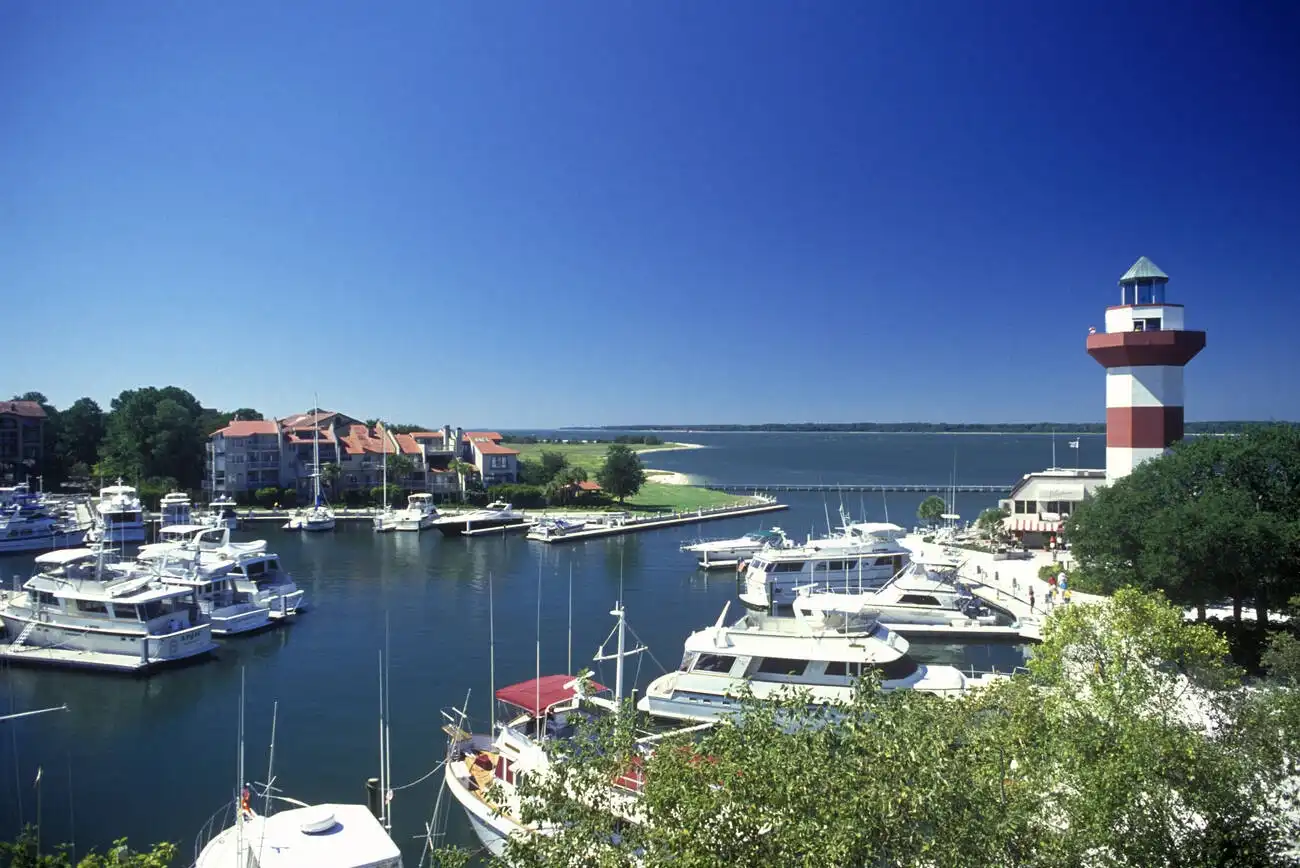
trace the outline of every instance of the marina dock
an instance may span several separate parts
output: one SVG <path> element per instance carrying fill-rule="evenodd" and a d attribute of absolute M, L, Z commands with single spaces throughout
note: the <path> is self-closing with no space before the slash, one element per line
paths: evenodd
<path fill-rule="evenodd" d="M 601 537 L 605 537 L 713 520 L 761 514 L 789 509 L 788 505 L 770 501 L 730 507 L 720 507 L 670 514 L 666 516 L 628 519 L 605 525 L 577 530 L 540 541 L 549 544 L 571 542 Z"/>
<path fill-rule="evenodd" d="M 893 483 L 871 484 L 816 484 L 794 483 L 749 483 L 743 484 L 721 483 L 705 483 L 701 487 L 729 493 L 782 492 L 865 493 L 873 492 L 964 493 L 1008 494 L 1013 486 L 1000 484 L 911 484 Z"/>

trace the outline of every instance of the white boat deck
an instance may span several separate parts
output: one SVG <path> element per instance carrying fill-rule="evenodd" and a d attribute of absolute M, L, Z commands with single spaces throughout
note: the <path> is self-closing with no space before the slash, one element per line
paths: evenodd
<path fill-rule="evenodd" d="M 16 663 L 51 665 L 72 668 L 98 669 L 132 673 L 145 671 L 161 664 L 161 661 L 153 660 L 142 662 L 139 656 L 106 653 L 60 648 L 49 648 L 25 645 L 15 649 L 7 640 L 0 644 L 0 659 Z"/>

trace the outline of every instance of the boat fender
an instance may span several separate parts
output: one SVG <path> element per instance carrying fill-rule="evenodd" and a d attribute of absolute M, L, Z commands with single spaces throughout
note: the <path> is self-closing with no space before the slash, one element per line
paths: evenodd
<path fill-rule="evenodd" d="M 171 654 L 174 655 L 177 653 L 177 640 L 171 638 L 169 648 Z"/>

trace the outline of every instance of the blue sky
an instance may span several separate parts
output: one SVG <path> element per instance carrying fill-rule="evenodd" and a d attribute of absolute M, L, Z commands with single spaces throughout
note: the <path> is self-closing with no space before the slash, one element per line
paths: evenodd
<path fill-rule="evenodd" d="M 1117 277 L 1143 253 L 1171 274 L 1170 295 L 1210 337 L 1186 375 L 1189 419 L 1300 418 L 1300 159 L 1300 5 L 1292 3 L 787 2 L 309 3 L 15 2 L 0 4 L 0 267 L 6 357 L 0 390 L 41 389 L 61 406 L 85 394 L 105 403 L 125 387 L 181 384 L 208 405 L 284 414 L 312 403 L 390 420 L 511 427 L 614 423 L 833 420 L 1092 420 L 1104 417 L 1103 371 L 1084 352 L 1085 333 L 1118 298 Z"/>

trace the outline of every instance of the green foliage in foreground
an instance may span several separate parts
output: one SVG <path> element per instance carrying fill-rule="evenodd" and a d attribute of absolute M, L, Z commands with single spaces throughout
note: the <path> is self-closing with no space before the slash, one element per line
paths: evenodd
<path fill-rule="evenodd" d="M 813 709 L 801 698 L 779 706 L 750 704 L 737 720 L 696 738 L 662 743 L 644 765 L 645 786 L 640 798 L 619 797 L 607 782 L 628 768 L 631 727 L 609 720 L 577 739 L 553 744 L 554 773 L 524 780 L 525 818 L 550 833 L 512 838 L 506 860 L 516 866 L 849 866 L 1042 866 L 1280 866 L 1300 864 L 1287 848 L 1297 833 L 1294 800 L 1277 795 L 1300 746 L 1294 692 L 1273 686 L 1241 691 L 1223 638 L 1206 625 L 1189 624 L 1159 595 L 1122 589 L 1110 604 L 1062 607 L 1049 620 L 1029 673 L 952 700 L 906 691 L 883 693 L 864 683 L 849 706 Z"/>
<path fill-rule="evenodd" d="M 159 843 L 148 852 L 138 852 L 128 848 L 126 839 L 119 839 L 103 854 L 91 852 L 75 863 L 75 868 L 167 868 L 176 857 L 176 847 L 170 843 Z M 26 826 L 14 842 L 0 842 L 0 868 L 74 868 L 66 846 L 60 846 L 55 853 L 38 853 L 37 836 L 34 827 Z"/>
<path fill-rule="evenodd" d="M 917 517 L 923 521 L 931 522 L 939 520 L 946 510 L 946 505 L 943 499 L 936 495 L 930 495 L 924 499 L 918 507 L 917 513 Z"/>

